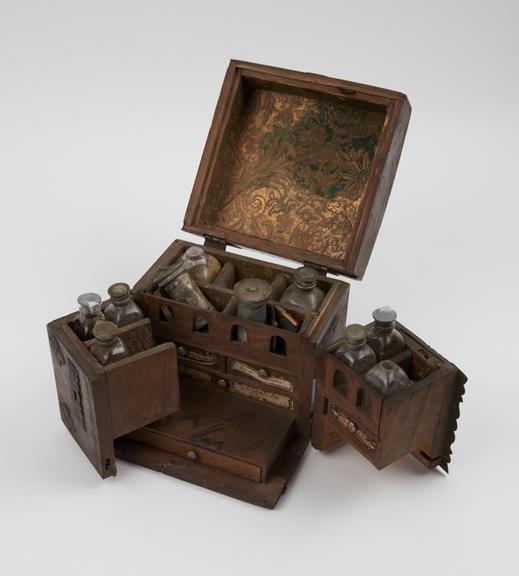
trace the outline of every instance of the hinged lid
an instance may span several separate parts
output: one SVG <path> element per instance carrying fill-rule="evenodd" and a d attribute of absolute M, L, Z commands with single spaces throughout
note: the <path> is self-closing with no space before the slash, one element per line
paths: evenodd
<path fill-rule="evenodd" d="M 185 217 L 183 230 L 267 252 L 355 278 L 363 276 L 384 213 L 399 159 L 410 114 L 410 107 L 406 96 L 396 92 L 312 74 L 297 72 L 231 60 L 223 85 Z"/>

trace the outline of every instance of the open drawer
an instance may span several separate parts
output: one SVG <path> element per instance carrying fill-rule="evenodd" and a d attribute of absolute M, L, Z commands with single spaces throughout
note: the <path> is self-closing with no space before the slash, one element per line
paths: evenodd
<path fill-rule="evenodd" d="M 439 466 L 448 472 L 452 445 L 466 378 L 456 366 L 446 360 L 403 326 L 397 323 L 397 328 L 404 337 L 406 349 L 391 359 L 407 373 L 413 383 L 409 389 L 386 396 L 338 359 L 332 352 L 322 351 L 318 359 L 317 385 L 312 436 L 312 444 L 318 449 L 329 450 L 348 442 L 376 466 L 379 470 L 409 453 L 430 469 Z"/>
<path fill-rule="evenodd" d="M 120 329 L 119 335 L 126 345 L 131 356 L 103 367 L 88 350 L 92 342 L 82 342 L 71 328 L 72 314 L 48 324 L 48 331 L 61 416 L 65 425 L 102 478 L 116 474 L 114 439 L 175 412 L 179 407 L 179 397 L 176 354 L 175 345 L 171 343 L 155 345 L 149 319 L 144 319 Z"/>

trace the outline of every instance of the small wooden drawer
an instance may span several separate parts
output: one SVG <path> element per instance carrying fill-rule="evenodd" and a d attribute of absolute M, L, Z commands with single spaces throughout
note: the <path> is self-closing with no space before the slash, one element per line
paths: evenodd
<path fill-rule="evenodd" d="M 169 342 L 154 346 L 150 321 L 145 319 L 120 329 L 120 337 L 126 344 L 131 356 L 106 366 L 99 364 L 89 349 L 91 342 L 81 342 L 69 325 L 74 314 L 49 324 L 48 331 L 61 416 L 66 427 L 103 478 L 116 473 L 114 446 L 115 439 L 176 411 L 179 406 L 178 378 L 175 345 Z"/>
<path fill-rule="evenodd" d="M 200 445 L 177 439 L 156 429 L 144 428 L 127 436 L 127 438 L 147 445 L 151 445 L 166 452 L 222 470 L 256 482 L 261 482 L 261 469 L 258 465 L 233 458 L 220 453 L 209 450 L 200 446 Z"/>
<path fill-rule="evenodd" d="M 228 357 L 227 360 L 227 373 L 238 376 L 274 389 L 280 390 L 289 393 L 293 392 L 294 388 L 294 376 L 285 374 L 267 367 L 233 358 Z"/>
<path fill-rule="evenodd" d="M 182 403 L 181 410 L 171 416 L 130 434 L 126 438 L 157 449 L 257 482 L 264 482 L 269 476 L 271 469 L 293 433 L 294 415 L 267 405 L 263 405 L 193 382 L 180 383 Z"/>
<path fill-rule="evenodd" d="M 177 348 L 177 354 L 178 360 L 184 364 L 214 370 L 221 371 L 225 371 L 225 358 L 222 356 L 214 352 L 200 348 L 176 342 Z"/>

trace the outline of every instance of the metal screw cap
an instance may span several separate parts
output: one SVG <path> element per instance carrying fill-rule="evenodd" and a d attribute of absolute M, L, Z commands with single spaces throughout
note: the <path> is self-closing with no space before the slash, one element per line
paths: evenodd
<path fill-rule="evenodd" d="M 260 279 L 253 278 L 250 278 L 239 281 L 234 287 L 234 293 L 240 302 L 246 304 L 260 304 L 265 302 L 270 298 L 272 291 L 270 284 Z"/>
<path fill-rule="evenodd" d="M 100 320 L 94 325 L 93 331 L 94 337 L 100 342 L 110 342 L 114 340 L 117 336 L 118 331 L 118 327 L 113 323 L 108 321 Z"/>
<path fill-rule="evenodd" d="M 294 273 L 294 279 L 295 283 L 299 288 L 304 289 L 311 289 L 315 287 L 317 281 L 318 275 L 316 271 L 312 268 L 308 266 L 304 266 L 297 269 Z"/>
<path fill-rule="evenodd" d="M 382 324 L 388 324 L 396 321 L 397 315 L 396 311 L 392 308 L 388 306 L 384 306 L 373 311 L 372 315 L 375 321 Z"/>
<path fill-rule="evenodd" d="M 351 324 L 346 327 L 345 332 L 345 336 L 346 340 L 349 344 L 354 345 L 360 346 L 366 343 L 366 333 L 365 329 L 362 325 L 358 324 Z"/>
<path fill-rule="evenodd" d="M 194 451 L 188 451 L 187 454 L 187 458 L 193 461 L 196 461 L 198 457 L 196 452 Z"/>
<path fill-rule="evenodd" d="M 129 302 L 131 298 L 131 290 L 129 285 L 121 282 L 112 284 L 108 289 L 108 293 L 112 301 L 116 304 L 125 304 Z"/>

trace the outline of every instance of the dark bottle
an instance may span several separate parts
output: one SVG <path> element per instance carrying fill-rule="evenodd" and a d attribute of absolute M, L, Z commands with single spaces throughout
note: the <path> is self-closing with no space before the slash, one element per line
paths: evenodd
<path fill-rule="evenodd" d="M 133 301 L 133 297 L 129 285 L 125 283 L 115 283 L 108 288 L 108 292 L 111 302 L 104 310 L 104 314 L 107 320 L 114 323 L 119 327 L 125 326 L 144 318 L 144 314 L 138 305 Z"/>
<path fill-rule="evenodd" d="M 117 336 L 118 332 L 118 328 L 114 323 L 106 321 L 98 321 L 93 329 L 95 340 L 90 349 L 91 352 L 101 365 L 107 365 L 123 359 L 129 356 L 127 348 L 121 339 Z"/>
<path fill-rule="evenodd" d="M 402 334 L 395 328 L 397 315 L 394 309 L 387 306 L 376 309 L 372 314 L 375 321 L 368 331 L 367 340 L 368 344 L 372 347 L 376 354 L 379 361 L 389 358 L 403 351 L 406 346 Z"/>
<path fill-rule="evenodd" d="M 373 367 L 377 361 L 375 353 L 372 349 L 366 342 L 366 332 L 363 326 L 359 324 L 351 324 L 345 328 L 345 339 L 343 344 L 335 351 L 335 355 L 343 362 L 357 373 L 361 373 Z"/>
<path fill-rule="evenodd" d="M 317 310 L 324 297 L 324 293 L 316 286 L 318 276 L 317 272 L 311 267 L 304 266 L 297 269 L 294 273 L 294 284 L 288 287 L 280 299 L 280 304 L 290 306 L 297 306 L 313 312 Z"/>
<path fill-rule="evenodd" d="M 385 360 L 378 363 L 366 373 L 365 378 L 366 381 L 379 390 L 385 395 L 388 395 L 398 391 L 406 389 L 411 386 L 411 382 L 409 378 L 402 368 L 390 360 Z"/>
<path fill-rule="evenodd" d="M 249 320 L 265 324 L 267 320 L 267 301 L 271 296 L 272 290 L 270 284 L 260 279 L 250 278 L 239 281 L 234 287 L 234 294 L 237 300 L 236 316 L 242 319 Z M 238 326 L 237 337 L 238 341 L 245 342 L 247 338 L 244 330 Z"/>
<path fill-rule="evenodd" d="M 101 296 L 95 293 L 84 293 L 79 296 L 77 300 L 79 307 L 79 311 L 73 321 L 73 329 L 82 341 L 83 341 L 93 338 L 93 328 L 98 320 L 104 320 L 104 316 L 101 310 Z"/>

